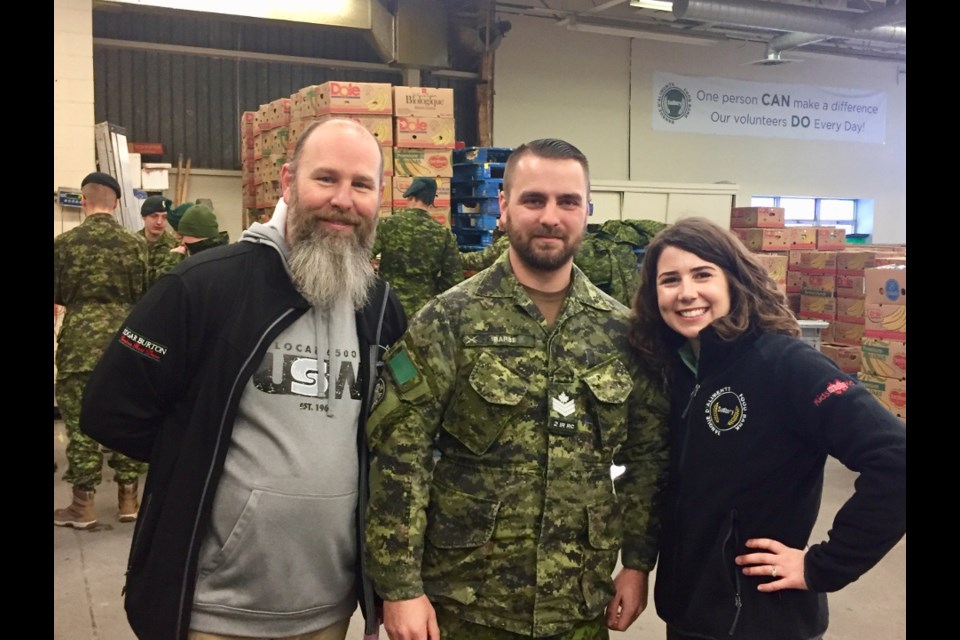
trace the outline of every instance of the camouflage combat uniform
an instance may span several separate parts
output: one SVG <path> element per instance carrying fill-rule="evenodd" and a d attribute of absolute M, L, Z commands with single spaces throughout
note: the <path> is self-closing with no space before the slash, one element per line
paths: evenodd
<path fill-rule="evenodd" d="M 666 400 L 640 372 L 627 344 L 628 310 L 595 287 L 574 266 L 572 286 L 552 328 L 515 278 L 506 253 L 493 266 L 432 300 L 412 321 L 405 337 L 387 352 L 379 402 L 366 429 L 372 454 L 370 503 L 367 512 L 368 569 L 379 594 L 386 600 L 410 599 L 426 593 L 440 614 L 530 637 L 575 631 L 584 621 L 597 621 L 614 592 L 611 576 L 621 550 L 623 566 L 650 571 L 657 557 L 659 497 L 667 461 L 665 434 Z M 613 490 L 611 463 L 627 467 Z M 441 453 L 434 468 L 434 449 Z"/>
<path fill-rule="evenodd" d="M 68 434 L 66 453 L 69 467 L 63 477 L 67 483 L 91 490 L 101 483 L 103 455 L 97 443 L 80 431 L 79 422 L 81 400 L 87 379 L 124 319 L 147 287 L 147 246 L 144 238 L 120 226 L 111 214 L 87 215 L 81 225 L 54 237 L 54 302 L 66 308 L 62 326 L 57 340 L 56 361 L 56 400 Z M 108 462 L 119 484 L 133 483 L 146 469 L 146 465 L 113 452 Z"/>
<path fill-rule="evenodd" d="M 475 271 L 480 271 L 492 265 L 497 259 L 501 255 L 506 252 L 509 246 L 509 237 L 504 233 L 496 237 L 492 244 L 479 251 L 461 252 L 461 260 L 464 270 Z"/>
<path fill-rule="evenodd" d="M 148 242 L 148 259 L 147 272 L 148 286 L 153 284 L 159 277 L 175 266 L 185 257 L 182 253 L 170 251 L 179 246 L 179 242 L 169 230 L 164 230 L 160 237 L 153 243 Z M 145 238 L 144 229 L 138 233 Z"/>
<path fill-rule="evenodd" d="M 395 211 L 393 215 L 380 219 L 372 255 L 380 254 L 379 275 L 393 286 L 408 318 L 412 317 L 428 300 L 463 280 L 463 269 L 456 240 L 450 230 L 430 217 L 426 211 L 416 208 L 403 208 Z"/>

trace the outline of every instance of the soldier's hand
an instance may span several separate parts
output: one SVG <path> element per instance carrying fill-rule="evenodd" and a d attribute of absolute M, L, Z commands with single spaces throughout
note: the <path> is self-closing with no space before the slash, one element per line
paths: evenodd
<path fill-rule="evenodd" d="M 613 598 L 608 604 L 606 610 L 606 624 L 609 629 L 617 631 L 624 631 L 633 623 L 646 607 L 648 596 L 648 572 L 623 567 L 614 579 L 615 593 Z"/>
<path fill-rule="evenodd" d="M 425 594 L 410 600 L 384 601 L 383 608 L 383 624 L 390 640 L 440 640 L 440 634 L 434 609 Z"/>

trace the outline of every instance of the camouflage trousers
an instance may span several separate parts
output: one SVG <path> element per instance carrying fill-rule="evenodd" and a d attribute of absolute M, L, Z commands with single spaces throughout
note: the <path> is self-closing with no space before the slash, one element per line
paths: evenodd
<path fill-rule="evenodd" d="M 68 467 L 62 479 L 70 484 L 87 489 L 94 489 L 102 482 L 102 464 L 104 455 L 98 443 L 80 431 L 79 422 L 83 393 L 89 373 L 70 373 L 56 379 L 56 401 L 66 428 L 68 440 L 66 451 Z M 107 465 L 115 471 L 114 480 L 119 484 L 129 484 L 136 481 L 147 469 L 147 464 L 129 458 L 117 452 L 111 452 Z"/>
<path fill-rule="evenodd" d="M 519 634 L 466 621 L 439 607 L 435 607 L 440 633 L 442 640 L 529 640 L 534 637 L 523 634 Z M 578 622 L 569 631 L 547 636 L 537 636 L 534 640 L 609 640 L 609 632 L 604 621 L 606 616 L 602 615 L 595 620 Z"/>

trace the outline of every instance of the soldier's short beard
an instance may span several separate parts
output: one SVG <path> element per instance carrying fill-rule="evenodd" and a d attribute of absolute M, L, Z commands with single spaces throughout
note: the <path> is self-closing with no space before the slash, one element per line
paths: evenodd
<path fill-rule="evenodd" d="M 287 221 L 290 250 L 289 266 L 297 289 L 314 307 L 332 308 L 337 300 L 347 297 L 355 309 L 360 309 L 367 301 L 376 277 L 370 254 L 375 236 L 375 219 L 368 219 L 336 209 L 325 209 L 321 211 L 299 211 L 294 187 L 287 214 Z M 350 230 L 342 232 L 332 232 L 324 229 L 317 224 L 317 218 L 352 220 L 358 224 Z"/>
<path fill-rule="evenodd" d="M 582 241 L 582 235 L 578 238 L 572 239 L 558 230 L 543 228 L 539 230 L 539 235 L 562 238 L 566 245 L 558 252 L 553 253 L 538 251 L 533 245 L 536 240 L 530 235 L 525 234 L 511 224 L 509 217 L 505 226 L 505 230 L 509 237 L 510 244 L 519 259 L 533 271 L 550 272 L 557 270 L 567 263 L 576 253 Z"/>

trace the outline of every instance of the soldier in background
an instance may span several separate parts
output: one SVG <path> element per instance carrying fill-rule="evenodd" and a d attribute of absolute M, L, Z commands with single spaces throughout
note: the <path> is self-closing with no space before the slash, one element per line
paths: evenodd
<path fill-rule="evenodd" d="M 630 311 L 590 282 L 572 260 L 586 228 L 589 197 L 588 162 L 581 152 L 564 140 L 545 139 L 519 146 L 508 159 L 500 205 L 510 248 L 491 267 L 434 298 L 412 320 L 404 339 L 387 351 L 379 402 L 366 427 L 371 453 L 371 494 L 367 514 L 367 567 L 384 604 L 384 625 L 391 639 L 495 640 L 528 637 L 576 640 L 608 638 L 608 629 L 624 631 L 647 606 L 648 574 L 657 559 L 660 494 L 667 462 L 665 429 L 666 399 L 640 370 L 627 341 Z M 626 467 L 613 488 L 612 464 Z M 620 552 L 624 568 L 612 577 Z"/>
<path fill-rule="evenodd" d="M 74 487 L 70 506 L 54 511 L 54 525 L 85 529 L 97 524 L 93 495 L 102 478 L 103 455 L 99 444 L 80 431 L 79 424 L 80 406 L 86 382 L 110 340 L 117 332 L 123 320 L 147 288 L 147 245 L 143 237 L 122 227 L 113 216 L 121 195 L 121 188 L 113 176 L 96 171 L 85 177 L 81 184 L 81 210 L 85 217 L 81 225 L 54 237 L 54 302 L 66 308 L 57 344 L 55 389 L 58 408 L 64 421 L 68 438 L 66 452 L 68 467 L 63 479 Z M 138 511 L 138 480 L 147 466 L 113 451 L 108 461 L 118 485 L 119 520 L 123 522 L 135 521 Z"/>
<path fill-rule="evenodd" d="M 503 229 L 503 218 L 501 215 L 497 220 L 496 228 L 493 233 L 493 240 L 490 245 L 479 251 L 461 252 L 461 261 L 465 271 L 480 271 L 492 265 L 500 255 L 506 252 L 509 245 L 509 239 L 506 235 Z"/>
<path fill-rule="evenodd" d="M 192 255 L 213 247 L 229 244 L 229 236 L 226 230 L 220 231 L 216 216 L 210 207 L 202 204 L 192 204 L 184 213 L 179 222 L 177 229 L 181 239 L 181 244 L 178 249 L 181 254 Z"/>
<path fill-rule="evenodd" d="M 380 255 L 379 276 L 392 284 L 408 318 L 413 316 L 428 300 L 463 280 L 464 275 L 458 245 L 450 229 L 433 219 L 426 209 L 434 203 L 437 190 L 436 180 L 417 176 L 403 194 L 409 205 L 380 220 L 372 255 Z"/>
<path fill-rule="evenodd" d="M 148 285 L 152 285 L 158 278 L 180 262 L 183 257 L 182 253 L 173 250 L 181 244 L 171 231 L 167 229 L 167 218 L 173 201 L 162 196 L 155 195 L 147 198 L 142 205 L 140 212 L 143 220 L 144 226 L 140 233 L 146 239 L 148 246 Z"/>

